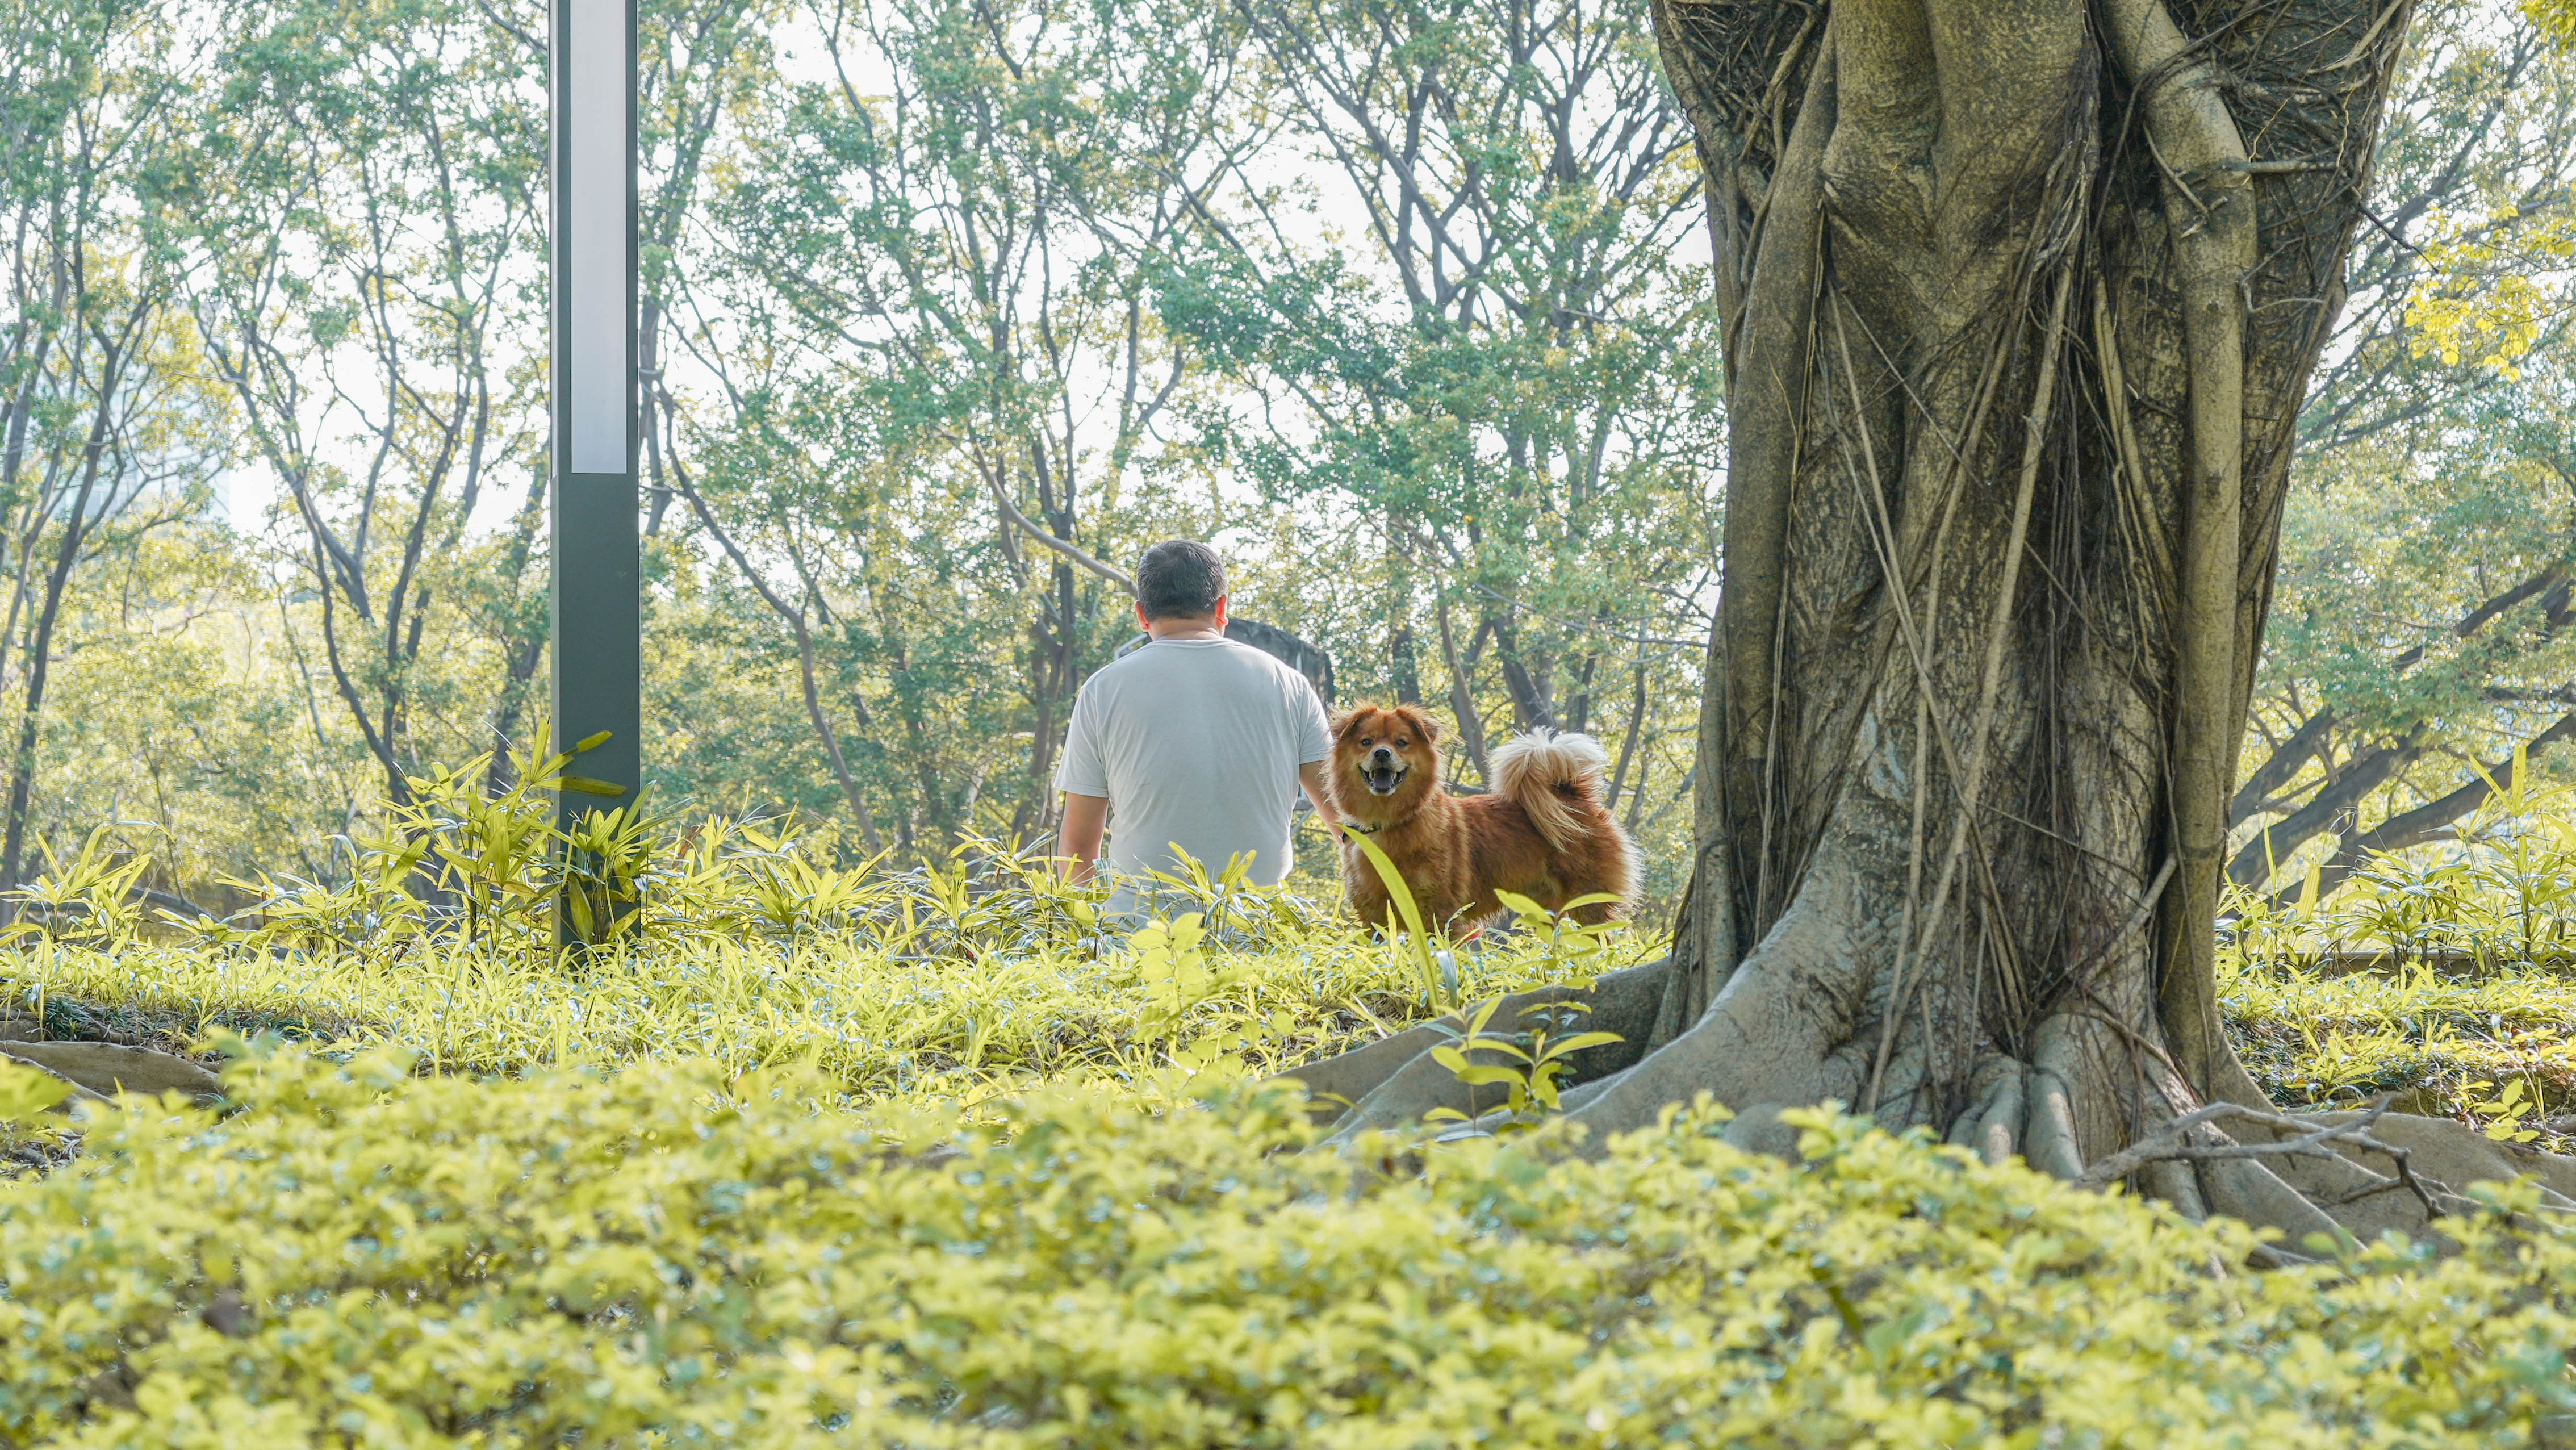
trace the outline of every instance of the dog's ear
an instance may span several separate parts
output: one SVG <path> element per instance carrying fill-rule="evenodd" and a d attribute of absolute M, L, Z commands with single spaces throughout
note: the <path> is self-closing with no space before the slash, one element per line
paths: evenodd
<path fill-rule="evenodd" d="M 1334 715 L 1330 721 L 1331 737 L 1337 741 L 1347 740 L 1364 718 L 1376 710 L 1373 705 L 1362 703 L 1350 707 Z"/>
<path fill-rule="evenodd" d="M 1426 744 L 1436 744 L 1442 733 L 1436 722 L 1423 711 L 1411 705 L 1399 706 L 1395 712 Z"/>

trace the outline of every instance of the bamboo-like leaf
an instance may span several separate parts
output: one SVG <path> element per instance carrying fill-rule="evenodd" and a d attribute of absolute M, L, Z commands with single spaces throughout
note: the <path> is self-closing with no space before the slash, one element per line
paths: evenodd
<path fill-rule="evenodd" d="M 1621 1042 L 1625 1039 L 1619 1034 L 1603 1031 L 1593 1031 L 1574 1035 L 1561 1040 L 1550 1040 L 1542 1056 L 1543 1060 L 1550 1061 L 1588 1048 Z"/>
<path fill-rule="evenodd" d="M 1502 999 L 1498 997 L 1487 1000 L 1479 1006 L 1469 1018 L 1464 1034 L 1471 1038 L 1479 1036 L 1488 1025 L 1500 1005 Z"/>
<path fill-rule="evenodd" d="M 1400 871 L 1382 849 L 1364 833 L 1345 825 L 1341 829 L 1346 839 L 1357 845 L 1381 879 L 1409 937 L 1411 955 L 1426 985 L 1426 992 L 1437 1000 L 1441 991 L 1442 979 L 1431 953 L 1420 910 Z"/>

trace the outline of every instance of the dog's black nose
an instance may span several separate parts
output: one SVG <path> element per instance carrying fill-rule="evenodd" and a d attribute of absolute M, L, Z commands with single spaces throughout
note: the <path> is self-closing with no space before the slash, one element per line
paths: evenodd
<path fill-rule="evenodd" d="M 1382 763 L 1392 758 L 1392 752 L 1388 747 L 1378 746 L 1373 751 L 1371 757 L 1373 763 Z"/>

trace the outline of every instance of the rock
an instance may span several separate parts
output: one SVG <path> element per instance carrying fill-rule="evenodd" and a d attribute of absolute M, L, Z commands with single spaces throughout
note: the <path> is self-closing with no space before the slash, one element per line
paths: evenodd
<path fill-rule="evenodd" d="M 208 1069 L 175 1055 L 144 1049 L 92 1042 L 39 1042 L 19 1040 L 8 1043 L 6 1055 L 54 1073 L 95 1094 L 110 1095 L 121 1092 L 152 1094 L 173 1091 L 197 1097 L 220 1096 L 221 1080 Z"/>
<path fill-rule="evenodd" d="M 42 1025 L 32 1018 L 23 1016 L 0 1016 L 0 1041 L 36 1041 L 42 1038 Z"/>

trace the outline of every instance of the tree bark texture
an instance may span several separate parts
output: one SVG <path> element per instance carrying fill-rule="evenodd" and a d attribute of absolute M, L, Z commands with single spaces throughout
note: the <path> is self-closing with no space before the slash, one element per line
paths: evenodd
<path fill-rule="evenodd" d="M 1588 1053 L 1567 1110 L 1596 1144 L 1704 1091 L 1739 1111 L 1731 1133 L 1750 1146 L 1793 1147 L 1778 1110 L 1830 1101 L 2079 1179 L 2098 1162 L 2182 1205 L 2302 1229 L 2422 1225 L 2450 1190 L 2402 1191 L 2401 1159 L 2454 1183 L 2530 1165 L 2426 1120 L 2379 1119 L 2372 1142 L 2283 1144 L 2322 1131 L 2226 1107 L 2269 1108 L 2220 1033 L 2211 957 L 2230 789 L 2270 592 L 2297 407 L 2342 298 L 2342 270 L 2409 9 L 2398 0 L 1658 0 L 1658 36 L 1706 171 L 1730 390 L 1723 598 L 1708 661 L 1695 789 L 1697 858 L 1670 957 L 1580 993 L 1621 1044 Z M 1300 1075 L 1354 1100 L 1345 1135 L 1462 1101 L 1466 1091 L 1399 1039 Z"/>

